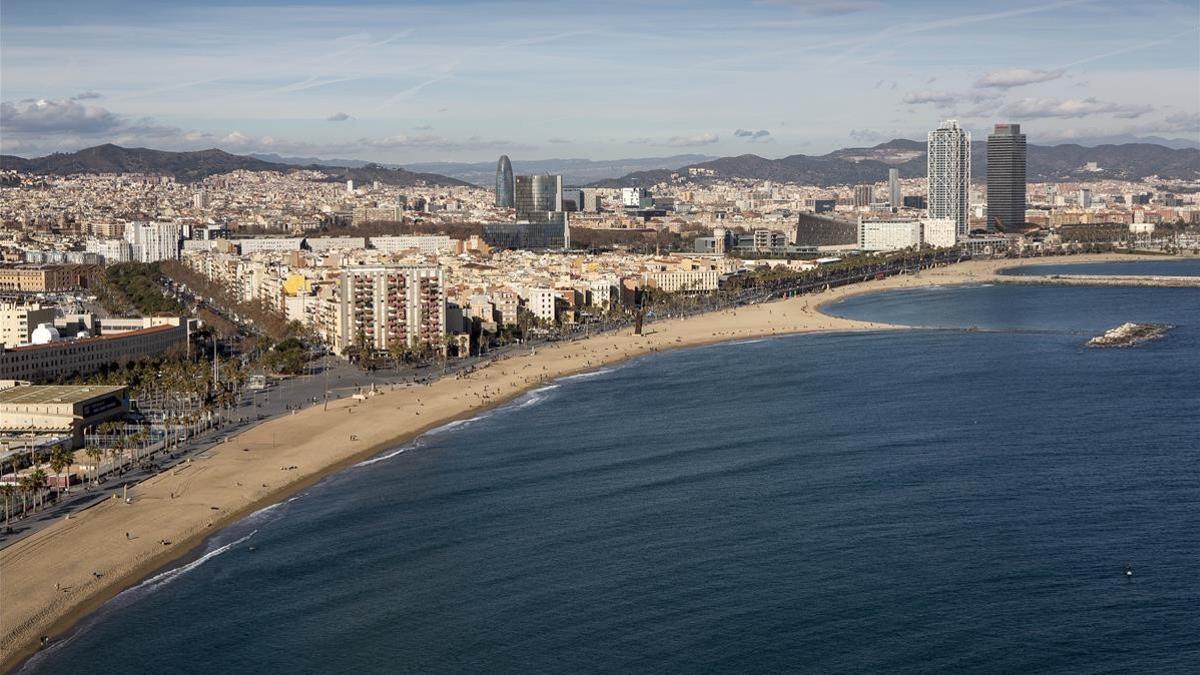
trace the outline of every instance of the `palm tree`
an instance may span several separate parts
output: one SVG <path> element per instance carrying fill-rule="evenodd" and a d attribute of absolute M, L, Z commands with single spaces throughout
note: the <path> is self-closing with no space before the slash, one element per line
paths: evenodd
<path fill-rule="evenodd" d="M 9 483 L 0 484 L 0 495 L 2 495 L 4 500 L 5 516 L 5 529 L 9 527 L 11 515 L 11 502 L 18 490 L 18 487 Z"/>
<path fill-rule="evenodd" d="M 49 459 L 49 465 L 57 477 L 61 477 L 64 470 L 70 467 L 75 461 L 74 452 L 66 448 L 59 443 L 52 447 Z M 69 484 L 69 473 L 57 488 L 57 497 L 60 498 L 63 491 Z"/>
<path fill-rule="evenodd" d="M 97 446 L 90 446 L 85 449 L 85 454 L 94 462 L 95 468 L 93 472 L 93 484 L 97 483 L 100 471 L 100 460 L 103 458 L 104 454 L 103 450 Z"/>

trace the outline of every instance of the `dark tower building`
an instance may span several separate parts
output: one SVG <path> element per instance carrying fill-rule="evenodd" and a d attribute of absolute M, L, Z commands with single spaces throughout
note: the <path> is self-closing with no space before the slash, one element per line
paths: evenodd
<path fill-rule="evenodd" d="M 499 159 L 497 167 L 496 178 L 496 207 L 513 208 L 515 205 L 514 193 L 515 193 L 513 170 L 509 159 L 507 155 L 502 155 Z"/>
<path fill-rule="evenodd" d="M 1020 132 L 1020 124 L 996 124 L 987 141 L 987 222 L 989 231 L 998 229 L 1010 231 L 1023 225 L 1025 221 L 1026 191 L 1026 136 Z"/>

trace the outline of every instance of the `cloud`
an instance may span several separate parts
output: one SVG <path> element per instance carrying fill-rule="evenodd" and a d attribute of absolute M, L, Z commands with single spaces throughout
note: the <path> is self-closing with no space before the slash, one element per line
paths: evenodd
<path fill-rule="evenodd" d="M 326 121 L 334 122 L 338 122 L 345 121 L 351 119 L 351 116 L 344 112 L 339 111 L 327 117 Z"/>
<path fill-rule="evenodd" d="M 568 139 L 558 138 L 550 138 L 547 142 L 554 144 L 568 144 L 572 142 Z"/>
<path fill-rule="evenodd" d="M 875 89 L 883 89 L 894 90 L 897 86 L 897 82 L 892 80 L 882 79 L 876 82 L 874 86 Z"/>
<path fill-rule="evenodd" d="M 425 125 L 420 125 L 412 128 L 416 131 L 429 131 L 433 130 L 433 126 L 427 124 Z"/>
<path fill-rule="evenodd" d="M 952 105 L 958 101 L 959 96 L 950 92 L 940 91 L 923 91 L 906 94 L 901 100 L 908 105 L 933 104 L 940 106 Z"/>
<path fill-rule="evenodd" d="M 771 133 L 767 130 L 760 129 L 760 130 L 737 129 L 733 134 L 735 137 L 747 139 L 752 142 L 765 142 L 771 140 Z"/>
<path fill-rule="evenodd" d="M 1124 119 L 1132 119 L 1153 111 L 1153 107 L 1148 105 L 1125 104 L 1101 101 L 1091 97 L 1082 99 L 1026 98 L 1011 102 L 1002 108 L 1000 112 L 1009 117 L 1023 119 L 1054 118 L 1080 118 L 1093 115 L 1107 114 Z"/>
<path fill-rule="evenodd" d="M 9 133 L 21 134 L 26 133 L 51 134 L 58 133 L 72 133 L 91 134 L 109 132 L 117 129 L 124 124 L 121 117 L 99 106 L 89 106 L 70 99 L 63 100 L 27 99 L 22 101 L 0 103 L 0 128 Z"/>
<path fill-rule="evenodd" d="M 71 100 L 87 100 L 98 99 L 103 98 L 102 94 L 94 91 L 89 90 L 80 93 L 72 97 Z"/>
<path fill-rule="evenodd" d="M 713 144 L 719 142 L 719 136 L 710 132 L 705 132 L 686 136 L 676 136 L 664 139 L 643 137 L 629 139 L 626 143 L 640 145 L 650 145 L 672 147 L 689 147 Z"/>
<path fill-rule="evenodd" d="M 982 88 L 996 88 L 1005 89 L 1059 79 L 1065 74 L 1062 69 L 1049 70 L 1016 68 L 990 71 L 976 81 L 974 86 Z"/>

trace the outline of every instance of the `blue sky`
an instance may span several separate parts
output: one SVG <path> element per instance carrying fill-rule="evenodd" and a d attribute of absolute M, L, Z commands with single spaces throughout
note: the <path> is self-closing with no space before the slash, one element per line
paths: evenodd
<path fill-rule="evenodd" d="M 618 158 L 697 152 L 716 155 L 752 153 L 773 157 L 875 143 L 899 136 L 919 139 L 942 118 L 956 117 L 978 135 L 998 121 L 1021 122 L 1035 144 L 1151 136 L 1200 140 L 1200 4 L 1193 0 L 1088 0 L 981 2 L 838 0 L 531 2 L 209 2 L 60 2 L 5 0 L 0 18 L 0 144 L 5 152 L 32 156 L 108 142 L 168 149 L 220 147 L 229 151 L 358 158 L 392 162 L 493 159 L 503 152 L 519 158 L 573 157 Z"/>

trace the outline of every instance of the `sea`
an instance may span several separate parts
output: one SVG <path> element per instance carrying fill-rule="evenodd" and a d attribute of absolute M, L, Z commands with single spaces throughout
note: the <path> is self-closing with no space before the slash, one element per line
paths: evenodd
<path fill-rule="evenodd" d="M 1182 288 L 1064 287 L 997 284 L 895 291 L 851 297 L 829 308 L 837 315 L 928 329 L 782 337 L 676 350 L 556 381 L 499 409 L 439 429 L 358 464 L 217 534 L 195 555 L 127 590 L 24 666 L 28 673 L 599 672 L 1195 672 L 1200 662 L 1200 290 Z M 1085 348 L 1087 338 L 1129 320 L 1174 325 L 1162 339 L 1123 349 Z"/>

